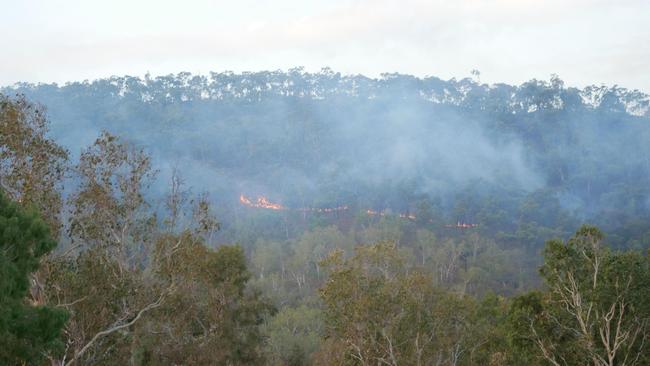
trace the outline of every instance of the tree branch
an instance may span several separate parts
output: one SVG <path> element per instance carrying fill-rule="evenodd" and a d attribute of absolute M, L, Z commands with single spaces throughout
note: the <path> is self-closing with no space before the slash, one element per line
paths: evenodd
<path fill-rule="evenodd" d="M 77 361 L 96 341 L 103 337 L 125 328 L 129 327 L 136 323 L 145 313 L 160 306 L 164 301 L 165 295 L 164 293 L 154 302 L 149 304 L 138 312 L 138 313 L 132 320 L 125 324 L 117 325 L 97 333 L 70 361 L 67 365 L 71 365 Z"/>

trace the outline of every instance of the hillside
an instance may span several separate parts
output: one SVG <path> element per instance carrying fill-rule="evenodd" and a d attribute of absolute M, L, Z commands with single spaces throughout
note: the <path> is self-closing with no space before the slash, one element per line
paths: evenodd
<path fill-rule="evenodd" d="M 423 204 L 432 210 L 438 225 L 460 222 L 478 224 L 485 233 L 532 237 L 541 244 L 551 234 L 567 234 L 584 221 L 595 222 L 610 231 L 616 244 L 647 247 L 648 243 L 629 243 L 631 237 L 649 237 L 650 231 L 645 223 L 650 215 L 650 96 L 618 87 L 593 86 L 580 89 L 565 86 L 557 76 L 548 81 L 533 80 L 518 86 L 502 84 L 488 85 L 469 79 L 445 81 L 434 77 L 421 78 L 389 73 L 376 80 L 362 76 L 345 76 L 327 69 L 313 75 L 295 68 L 287 72 L 213 73 L 205 77 L 186 73 L 153 78 L 119 77 L 61 85 L 41 84 L 20 84 L 2 90 L 5 94 L 22 93 L 47 107 L 52 124 L 52 137 L 76 155 L 104 129 L 143 146 L 152 156 L 160 177 L 152 195 L 165 190 L 174 167 L 194 191 L 208 191 L 226 214 L 241 208 L 240 195 L 255 200 L 259 197 L 295 210 L 348 207 L 355 212 L 376 211 L 415 216 Z M 230 214 L 222 219 L 228 224 Z"/>

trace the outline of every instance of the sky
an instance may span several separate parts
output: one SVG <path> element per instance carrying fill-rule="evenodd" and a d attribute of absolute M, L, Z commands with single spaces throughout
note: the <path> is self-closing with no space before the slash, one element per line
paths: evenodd
<path fill-rule="evenodd" d="M 547 80 L 555 73 L 570 86 L 613 85 L 650 92 L 650 0 L 318 0 L 183 0 L 19 0 L 0 0 L 0 87 L 19 82 L 58 82 L 89 80 L 116 75 L 153 76 L 186 71 L 203 74 L 213 71 L 236 71 L 285 70 L 300 66 L 311 72 L 327 67 L 344 74 L 361 74 L 375 78 L 386 71 L 447 79 L 469 77 L 471 70 L 480 70 L 482 82 L 518 84 L 534 78 Z"/>

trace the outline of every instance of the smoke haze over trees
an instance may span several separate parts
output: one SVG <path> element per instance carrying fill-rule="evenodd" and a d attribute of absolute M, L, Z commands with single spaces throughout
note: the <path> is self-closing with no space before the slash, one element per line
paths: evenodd
<path fill-rule="evenodd" d="M 380 79 L 342 75 L 327 68 L 314 74 L 294 69 L 284 72 L 181 74 L 151 78 L 119 77 L 64 84 L 18 84 L 0 89 L 0 206 L 0 250 L 0 274 L 11 272 L 25 257 L 31 264 L 15 276 L 19 290 L 0 294 L 0 314 L 43 312 L 42 334 L 25 333 L 15 317 L 0 315 L 0 361 L 60 365 L 532 365 L 642 365 L 650 362 L 650 308 L 647 300 L 650 278 L 650 95 L 616 86 L 568 87 L 555 75 L 547 81 L 532 80 L 521 85 L 481 84 L 478 71 L 462 81 L 385 73 Z M 11 255 L 18 237 L 30 245 L 33 232 L 47 246 L 33 257 Z"/>
<path fill-rule="evenodd" d="M 210 192 L 225 207 L 237 208 L 239 195 L 265 196 L 288 207 L 333 207 L 342 205 L 397 212 L 414 212 L 423 199 L 431 201 L 447 221 L 476 222 L 493 231 L 512 231 L 525 224 L 557 227 L 561 220 L 565 234 L 574 230 L 578 221 L 588 220 L 614 230 L 641 221 L 649 214 L 650 146 L 646 143 L 650 137 L 650 97 L 644 93 L 617 87 L 570 88 L 554 75 L 550 81 L 532 80 L 519 86 L 481 84 L 474 78 L 446 81 L 433 77 L 423 79 L 401 74 L 385 74 L 381 79 L 342 75 L 327 68 L 314 75 L 295 68 L 287 72 L 221 73 L 199 76 L 186 73 L 152 78 L 118 77 L 63 85 L 21 84 L 5 89 L 5 93 L 22 93 L 47 106 L 52 123 L 52 136 L 75 155 L 104 129 L 146 148 L 165 183 L 175 167 L 193 189 Z M 504 213 L 498 217 L 484 217 L 488 205 L 496 205 Z"/>

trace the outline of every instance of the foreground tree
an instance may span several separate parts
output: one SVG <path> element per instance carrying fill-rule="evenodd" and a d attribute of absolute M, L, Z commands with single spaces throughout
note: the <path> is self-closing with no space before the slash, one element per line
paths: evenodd
<path fill-rule="evenodd" d="M 441 365 L 459 365 L 473 346 L 469 326 L 471 303 L 434 287 L 431 277 L 416 271 L 408 272 L 394 245 L 389 243 L 358 248 L 355 256 L 346 261 L 338 251 L 322 264 L 330 271 L 330 277 L 321 291 L 328 334 L 324 346 L 314 358 L 318 364 L 371 365 L 397 365 L 401 364 L 418 365 L 436 364 Z"/>
<path fill-rule="evenodd" d="M 243 251 L 237 246 L 222 246 L 215 250 L 208 249 L 198 235 L 186 231 L 179 234 L 167 234 L 160 237 L 157 243 L 155 253 L 156 273 L 163 283 L 176 289 L 162 306 L 153 312 L 151 317 L 139 327 L 136 333 L 137 342 L 131 363 L 138 365 L 208 365 L 212 364 L 227 365 L 260 365 L 264 363 L 261 347 L 262 340 L 259 326 L 264 318 L 272 309 L 256 292 L 248 291 L 246 287 L 249 276 Z"/>
<path fill-rule="evenodd" d="M 12 98 L 0 94 L 0 187 L 9 198 L 26 206 L 34 206 L 40 213 L 42 218 L 49 224 L 52 236 L 57 238 L 61 225 L 60 220 L 62 202 L 60 185 L 66 170 L 68 152 L 46 136 L 49 131 L 49 124 L 44 107 L 30 102 L 23 95 Z"/>
<path fill-rule="evenodd" d="M 294 366 L 309 364 L 308 362 L 310 355 L 318 350 L 323 332 L 322 315 L 320 309 L 303 305 L 294 308 L 285 306 L 263 326 L 268 339 L 267 342 L 267 350 L 269 357 L 270 364 Z"/>
<path fill-rule="evenodd" d="M 104 131 L 91 147 L 82 152 L 79 162 L 74 170 L 80 179 L 80 186 L 70 199 L 73 211 L 70 221 L 69 235 L 81 248 L 101 248 L 117 259 L 123 270 L 129 267 L 141 267 L 150 248 L 151 236 L 153 230 L 154 218 L 148 210 L 149 206 L 144 196 L 155 175 L 155 171 L 151 168 L 151 159 L 143 150 L 122 139 Z"/>
<path fill-rule="evenodd" d="M 531 350 L 548 364 L 557 365 L 590 364 L 596 366 L 646 365 L 650 363 L 650 352 L 647 347 L 650 340 L 650 305 L 647 300 L 650 296 L 650 263 L 648 256 L 635 252 L 612 253 L 603 244 L 603 235 L 596 227 L 584 226 L 566 243 L 558 240 L 548 241 L 544 253 L 545 262 L 540 272 L 548 287 L 548 292 L 535 292 L 521 296 L 514 301 L 511 311 L 510 320 L 514 330 L 513 338 L 515 346 Z"/>
<path fill-rule="evenodd" d="M 66 308 L 72 316 L 66 327 L 67 349 L 59 364 L 123 364 L 128 362 L 132 340 L 129 338 L 134 326 L 152 310 L 160 306 L 174 288 L 161 286 L 147 271 L 148 254 L 152 246 L 156 219 L 149 213 L 144 193 L 153 177 L 149 157 L 140 149 L 108 133 L 103 133 L 91 147 L 82 152 L 79 162 L 75 169 L 79 179 L 79 187 L 70 198 L 72 209 L 68 233 L 74 245 L 68 250 L 69 255 L 60 257 L 51 266 L 47 290 L 50 302 Z"/>
<path fill-rule="evenodd" d="M 21 95 L 13 98 L 0 94 L 0 187 L 8 198 L 23 206 L 36 209 L 48 226 L 52 237 L 58 240 L 62 224 L 60 218 L 63 205 L 62 194 L 62 181 L 67 168 L 67 151 L 48 138 L 49 124 L 44 107 L 31 102 Z M 30 275 L 30 302 L 45 306 L 47 299 L 44 289 L 51 255 L 41 257 L 40 269 Z"/>
<path fill-rule="evenodd" d="M 27 302 L 26 298 L 30 285 L 30 274 L 38 269 L 41 257 L 46 255 L 57 245 L 50 237 L 48 226 L 35 213 L 21 209 L 17 204 L 12 202 L 0 191 L 0 364 L 12 365 L 29 364 L 37 364 L 49 354 L 61 352 L 64 345 L 60 338 L 61 331 L 67 318 L 67 313 L 62 309 L 32 305 Z"/>

